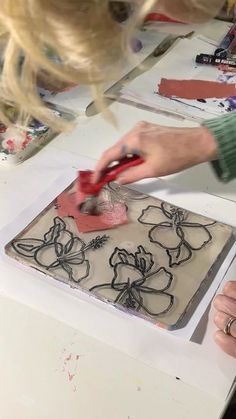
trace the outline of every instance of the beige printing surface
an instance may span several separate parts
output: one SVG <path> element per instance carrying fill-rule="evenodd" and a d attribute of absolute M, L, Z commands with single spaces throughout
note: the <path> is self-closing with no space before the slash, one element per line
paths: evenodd
<path fill-rule="evenodd" d="M 72 217 L 66 217 L 62 220 L 58 218 L 56 200 L 50 205 L 21 233 L 6 246 L 6 253 L 20 263 L 39 270 L 55 279 L 88 292 L 93 287 L 98 287 L 91 291 L 106 302 L 113 303 L 118 296 L 119 308 L 134 312 L 152 322 L 161 324 L 171 329 L 182 327 L 187 323 L 197 305 L 206 292 L 216 273 L 234 241 L 233 228 L 186 211 L 178 209 L 155 198 L 134 192 L 122 186 L 122 193 L 126 198 L 130 222 L 115 229 L 84 234 L 79 232 Z M 90 243 L 98 236 L 104 235 L 110 237 L 99 245 L 99 238 L 96 246 Z M 168 255 L 166 247 L 178 250 L 170 250 Z M 187 248 L 186 243 L 190 246 L 191 254 Z M 72 272 L 73 280 L 69 278 Z M 115 248 L 121 249 L 114 252 Z M 82 241 L 74 237 L 79 237 Z"/>

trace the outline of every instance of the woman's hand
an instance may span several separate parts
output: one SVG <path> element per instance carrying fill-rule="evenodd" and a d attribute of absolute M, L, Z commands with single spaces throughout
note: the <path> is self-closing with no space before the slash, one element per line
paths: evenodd
<path fill-rule="evenodd" d="M 232 356 L 236 358 L 236 321 L 231 324 L 230 331 L 228 335 L 224 333 L 224 329 L 230 319 L 235 317 L 236 320 L 236 281 L 227 282 L 223 290 L 223 294 L 216 297 L 214 301 L 214 306 L 216 310 L 214 321 L 219 330 L 215 334 L 215 340 L 217 344 L 221 347 L 223 351 Z"/>
<path fill-rule="evenodd" d="M 158 177 L 172 174 L 204 162 L 217 159 L 217 145 L 211 133 L 205 127 L 189 128 L 174 128 L 166 127 L 146 122 L 140 122 L 129 132 L 124 136 L 112 147 L 103 154 L 95 169 L 94 180 L 95 184 L 99 180 L 102 172 L 112 162 L 120 159 L 128 154 L 137 154 L 143 157 L 144 163 L 140 166 L 129 169 L 121 174 L 118 180 L 120 184 L 131 183 L 146 178 Z"/>

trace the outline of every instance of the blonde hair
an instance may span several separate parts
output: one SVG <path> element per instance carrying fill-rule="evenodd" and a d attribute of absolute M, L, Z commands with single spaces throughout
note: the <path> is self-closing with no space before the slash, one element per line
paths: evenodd
<path fill-rule="evenodd" d="M 159 0 L 158 4 L 160 12 L 168 14 L 169 17 L 175 18 L 183 21 L 195 23 L 203 23 L 216 16 L 224 5 L 225 0 Z"/>
<path fill-rule="evenodd" d="M 38 93 L 37 84 L 39 78 L 48 78 L 63 84 L 87 84 L 91 86 L 98 104 L 101 108 L 105 105 L 102 102 L 101 88 L 105 81 L 114 76 L 114 68 L 119 67 L 123 57 L 129 55 L 129 38 L 134 27 L 152 8 L 156 4 L 169 16 L 178 17 L 181 12 L 184 18 L 188 15 L 195 15 L 197 6 L 205 16 L 213 16 L 223 0 L 211 0 L 211 6 L 206 6 L 207 1 L 197 0 L 139 0 L 137 11 L 131 19 L 129 24 L 123 28 L 115 22 L 109 10 L 109 0 L 1 0 L 0 17 L 0 53 L 2 57 L 1 68 L 0 93 L 0 121 L 7 125 L 13 122 L 8 111 L 10 105 L 15 107 L 21 120 L 30 115 L 54 127 L 58 130 L 63 130 L 67 128 L 67 123 L 62 120 L 58 121 L 45 106 Z"/>

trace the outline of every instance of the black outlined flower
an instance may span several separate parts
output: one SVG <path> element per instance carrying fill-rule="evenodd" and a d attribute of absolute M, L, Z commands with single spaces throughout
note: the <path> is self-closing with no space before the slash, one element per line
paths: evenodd
<path fill-rule="evenodd" d="M 104 296 L 103 290 L 112 290 L 112 294 L 115 295 L 114 302 L 137 312 L 141 311 L 154 317 L 168 313 L 172 307 L 174 302 L 174 296 L 167 292 L 171 285 L 173 280 L 173 275 L 163 267 L 153 270 L 154 263 L 152 254 L 145 251 L 145 249 L 140 245 L 135 253 L 129 253 L 124 249 L 120 249 L 116 247 L 109 260 L 109 264 L 113 270 L 113 277 L 111 282 L 93 286 L 89 291 L 97 291 Z"/>
<path fill-rule="evenodd" d="M 90 270 L 90 264 L 86 257 L 86 252 L 90 249 L 96 250 L 103 246 L 109 238 L 106 236 L 98 236 L 86 244 L 81 238 L 74 236 L 72 232 L 67 229 L 64 221 L 59 217 L 54 217 L 53 225 L 44 235 L 43 240 L 32 238 L 17 239 L 12 242 L 12 245 L 15 251 L 19 254 L 26 257 L 33 258 L 37 265 L 49 271 L 59 268 L 67 272 L 69 280 L 74 281 L 78 283 L 88 277 Z"/>
<path fill-rule="evenodd" d="M 169 259 L 169 267 L 178 266 L 191 259 L 194 251 L 198 251 L 204 248 L 212 240 L 212 236 L 208 228 L 216 223 L 214 222 L 205 225 L 197 222 L 188 221 L 188 212 L 181 209 L 162 202 L 160 206 L 161 207 L 150 205 L 143 210 L 138 220 L 142 225 L 152 226 L 148 234 L 150 241 L 157 244 L 164 249 L 165 249 Z M 160 220 L 160 214 L 164 220 L 160 222 L 155 222 L 155 219 Z M 195 232 L 198 232 L 198 237 L 196 240 L 196 236 Z"/>

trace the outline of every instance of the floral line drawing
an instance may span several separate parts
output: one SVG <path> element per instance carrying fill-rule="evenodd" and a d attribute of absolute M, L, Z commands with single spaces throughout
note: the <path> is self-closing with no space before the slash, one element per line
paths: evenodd
<path fill-rule="evenodd" d="M 90 264 L 86 256 L 86 252 L 89 250 L 95 250 L 104 246 L 109 238 L 109 237 L 105 235 L 96 237 L 86 244 L 82 239 L 76 236 L 66 228 L 65 222 L 59 217 L 55 217 L 53 221 L 53 226 L 44 234 L 43 239 L 31 238 L 16 239 L 11 242 L 12 246 L 19 255 L 29 258 L 33 258 L 37 265 L 49 271 L 59 268 L 67 272 L 69 280 L 74 281 L 78 283 L 89 276 L 90 270 Z M 82 267 L 83 273 L 78 279 L 74 272 L 78 266 Z"/>
<path fill-rule="evenodd" d="M 110 182 L 106 185 L 105 189 L 109 191 L 111 195 L 111 199 L 115 201 L 126 201 L 124 202 L 131 201 L 138 201 L 146 199 L 148 199 L 148 195 L 144 194 L 142 194 L 134 189 L 129 188 L 120 186 L 120 185 L 114 182 Z"/>
<path fill-rule="evenodd" d="M 187 221 L 188 217 L 188 212 L 179 208 L 167 204 L 163 202 L 158 206 L 149 205 L 146 209 L 143 209 L 141 214 L 138 219 L 141 224 L 153 227 L 148 231 L 148 235 L 150 242 L 158 244 L 161 248 L 165 249 L 169 259 L 169 267 L 178 266 L 188 261 L 192 258 L 194 251 L 198 251 L 204 248 L 209 243 L 212 241 L 212 236 L 208 228 L 216 224 L 216 221 L 208 224 L 203 224 L 196 222 Z M 189 230 L 189 234 L 193 228 L 201 233 L 202 237 L 200 243 L 194 245 L 194 238 L 185 238 Z M 166 233 L 172 236 L 173 244 L 165 243 L 165 239 L 161 237 L 161 232 Z M 163 221 L 157 223 L 148 221 L 148 217 L 152 216 L 152 220 L 155 219 L 155 214 L 158 219 L 160 218 L 160 212 L 164 217 Z"/>
<path fill-rule="evenodd" d="M 113 271 L 113 277 L 111 282 L 97 285 L 90 288 L 90 292 L 98 291 L 103 297 L 102 290 L 111 290 L 115 295 L 114 303 L 119 304 L 128 309 L 138 312 L 142 309 L 143 312 L 153 317 L 163 315 L 170 311 L 174 303 L 174 296 L 167 291 L 171 287 L 174 276 L 163 267 L 153 270 L 154 261 L 151 253 L 146 252 L 144 248 L 140 245 L 135 253 L 128 253 L 127 250 L 116 247 L 109 259 L 109 264 Z M 155 301 L 155 304 L 160 304 L 160 296 L 163 304 L 163 308 L 149 309 L 148 304 L 148 296 L 159 296 L 159 303 Z M 158 287 L 159 276 L 164 275 L 165 281 L 164 285 Z"/>

